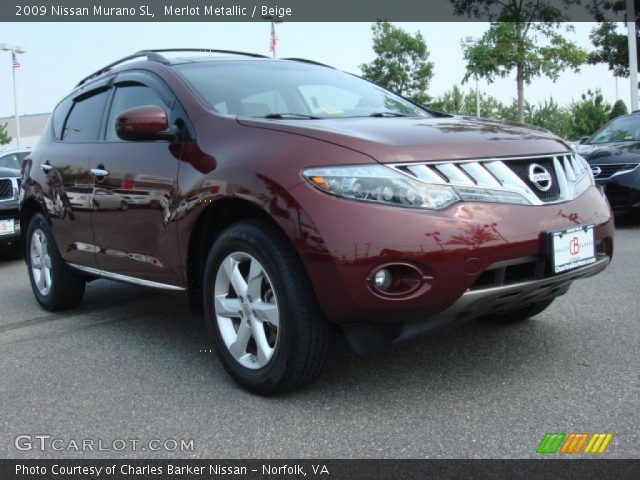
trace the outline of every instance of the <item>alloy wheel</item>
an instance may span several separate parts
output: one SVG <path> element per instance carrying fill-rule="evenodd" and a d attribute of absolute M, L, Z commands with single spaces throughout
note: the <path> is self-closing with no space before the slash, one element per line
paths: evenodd
<path fill-rule="evenodd" d="M 48 246 L 48 242 L 45 234 L 39 227 L 33 231 L 30 246 L 30 264 L 34 282 L 40 294 L 46 296 L 50 291 L 52 284 L 52 266 Z"/>
<path fill-rule="evenodd" d="M 244 252 L 237 251 L 226 256 L 221 263 L 217 272 L 214 291 L 214 307 L 217 324 L 225 345 L 235 360 L 243 366 L 250 369 L 257 369 L 265 367 L 274 355 L 278 343 L 280 322 L 280 313 L 273 284 L 261 263 L 254 257 Z"/>

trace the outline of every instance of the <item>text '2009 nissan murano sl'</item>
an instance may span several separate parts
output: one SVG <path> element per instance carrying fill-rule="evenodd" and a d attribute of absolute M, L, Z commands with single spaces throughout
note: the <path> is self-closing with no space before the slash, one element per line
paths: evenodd
<path fill-rule="evenodd" d="M 110 65 L 83 80 L 57 107 L 36 149 L 23 161 L 20 217 L 29 274 L 36 299 L 46 309 L 57 312 L 80 304 L 86 283 L 98 277 L 188 293 L 195 312 L 203 312 L 219 359 L 236 382 L 254 393 L 272 394 L 300 387 L 315 378 L 324 364 L 333 330 L 341 330 L 356 351 L 364 354 L 446 324 L 479 317 L 504 322 L 528 318 L 542 311 L 577 279 L 602 271 L 612 258 L 614 226 L 610 210 L 584 159 L 551 133 L 517 124 L 452 116 L 429 111 L 365 80 L 313 62 L 296 59 L 275 60 L 242 53 L 169 59 L 159 51 L 143 51 Z"/>

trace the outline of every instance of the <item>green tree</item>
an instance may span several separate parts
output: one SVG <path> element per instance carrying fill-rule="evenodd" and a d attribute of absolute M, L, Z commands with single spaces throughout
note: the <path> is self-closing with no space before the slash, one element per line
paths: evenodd
<path fill-rule="evenodd" d="M 467 116 L 476 116 L 476 96 L 475 91 L 470 90 L 465 93 L 457 84 L 452 89 L 444 93 L 432 101 L 428 106 L 434 110 L 452 114 Z M 481 92 L 480 97 L 480 108 L 482 116 L 488 118 L 503 118 L 502 114 L 505 110 L 505 105 L 496 98 Z"/>
<path fill-rule="evenodd" d="M 364 77 L 412 100 L 417 103 L 422 104 L 428 101 L 427 89 L 433 74 L 433 63 L 429 61 L 429 50 L 420 32 L 413 35 L 385 21 L 379 21 L 372 26 L 373 36 L 373 47 L 376 57 L 371 63 L 360 65 Z"/>
<path fill-rule="evenodd" d="M 490 83 L 497 77 L 506 77 L 515 72 L 517 88 L 517 120 L 524 123 L 525 107 L 524 86 L 530 84 L 533 79 L 540 76 L 546 76 L 555 81 L 561 72 L 568 68 L 577 71 L 587 58 L 587 52 L 566 38 L 565 33 L 573 30 L 572 26 L 561 27 L 566 17 L 562 10 L 554 5 L 566 6 L 577 1 L 565 0 L 553 3 L 540 0 L 534 1 L 512 0 L 451 0 L 456 14 L 495 19 L 478 42 L 470 45 L 463 44 L 464 54 L 467 65 L 464 82 L 476 76 L 486 78 Z"/>
<path fill-rule="evenodd" d="M 2 145 L 10 143 L 12 139 L 13 138 L 9 136 L 7 132 L 7 123 L 3 124 L 5 125 L 0 124 L 0 145 Z"/>
<path fill-rule="evenodd" d="M 614 104 L 611 111 L 609 115 L 610 120 L 619 116 L 624 115 L 628 113 L 628 110 L 626 104 L 621 100 L 617 100 Z"/>
<path fill-rule="evenodd" d="M 576 139 L 592 134 L 603 125 L 608 122 L 612 109 L 611 105 L 605 101 L 600 90 L 590 90 L 581 95 L 581 100 L 570 104 L 569 109 L 571 116 L 570 137 Z"/>
<path fill-rule="evenodd" d="M 560 106 L 552 97 L 537 106 L 529 106 L 525 120 L 527 124 L 535 125 L 550 131 L 563 138 L 568 138 L 571 134 L 571 113 L 565 108 Z"/>
<path fill-rule="evenodd" d="M 607 65 L 616 77 L 629 77 L 628 46 L 627 34 L 625 30 L 619 30 L 618 23 L 611 21 L 613 15 L 618 15 L 622 21 L 626 8 L 626 0 L 590 0 L 589 8 L 594 18 L 601 23 L 591 31 L 590 38 L 595 50 L 589 53 L 588 63 L 593 64 L 603 63 Z M 640 20 L 640 0 L 635 0 L 636 25 Z M 636 38 L 637 50 L 640 58 L 640 30 L 636 30 Z"/>
<path fill-rule="evenodd" d="M 588 58 L 588 64 L 606 63 L 615 77 L 629 77 L 628 46 L 627 34 L 619 31 L 616 23 L 607 21 L 601 23 L 591 31 L 590 38 L 595 50 L 589 53 Z M 640 38 L 638 33 L 636 41 L 640 50 Z"/>

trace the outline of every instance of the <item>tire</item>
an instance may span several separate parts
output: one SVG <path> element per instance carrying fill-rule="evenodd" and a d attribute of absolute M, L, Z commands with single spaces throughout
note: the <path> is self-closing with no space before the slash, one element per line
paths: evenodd
<path fill-rule="evenodd" d="M 128 205 L 124 200 L 122 203 L 121 201 L 120 208 L 122 211 L 126 211 L 128 209 Z"/>
<path fill-rule="evenodd" d="M 240 386 L 251 392 L 262 395 L 275 395 L 303 387 L 316 378 L 325 363 L 330 343 L 331 327 L 319 309 L 309 280 L 301 262 L 293 248 L 284 234 L 267 220 L 253 220 L 234 224 L 223 231 L 210 249 L 205 268 L 203 291 L 206 323 L 217 353 L 225 369 Z M 235 285 L 245 286 L 244 295 L 237 293 Z M 245 283 L 238 283 L 238 272 Z"/>
<path fill-rule="evenodd" d="M 73 308 L 80 304 L 85 290 L 86 278 L 68 267 L 62 258 L 56 245 L 47 220 L 42 214 L 38 213 L 31 220 L 27 229 L 25 252 L 31 286 L 37 301 L 45 309 L 49 311 L 61 311 Z"/>
<path fill-rule="evenodd" d="M 503 323 L 501 324 L 513 323 L 526 320 L 541 313 L 553 303 L 554 299 L 553 297 L 552 299 L 530 304 L 518 309 L 502 313 L 490 314 L 480 318 L 483 320 L 495 323 Z"/>
<path fill-rule="evenodd" d="M 99 206 L 98 202 L 94 201 L 92 202 L 93 208 L 93 210 L 98 211 L 100 210 L 100 204 Z"/>

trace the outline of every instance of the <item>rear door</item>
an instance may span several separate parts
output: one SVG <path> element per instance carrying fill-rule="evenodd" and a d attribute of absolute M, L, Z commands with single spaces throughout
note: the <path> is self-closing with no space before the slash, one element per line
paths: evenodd
<path fill-rule="evenodd" d="M 101 127 L 109 94 L 109 87 L 106 81 L 75 97 L 70 97 L 60 103 L 54 112 L 52 124 L 54 138 L 43 152 L 38 166 L 44 173 L 42 185 L 44 201 L 51 219 L 51 226 L 61 255 L 69 262 L 91 267 L 96 265 L 96 250 L 90 216 L 90 198 L 93 179 L 89 173 L 90 158 L 94 147 L 100 136 Z"/>
<path fill-rule="evenodd" d="M 116 135 L 115 120 L 122 111 L 141 106 L 158 105 L 166 111 L 171 126 L 181 114 L 181 110 L 173 94 L 162 80 L 149 72 L 133 71 L 119 74 L 115 81 L 113 95 L 103 133 L 104 140 L 96 145 L 91 158 L 94 186 L 92 221 L 96 243 L 99 247 L 97 262 L 100 269 L 132 277 L 169 284 L 182 284 L 182 276 L 178 252 L 177 228 L 172 216 L 172 208 L 177 192 L 177 179 L 181 145 L 164 140 L 144 141 L 123 141 Z"/>

